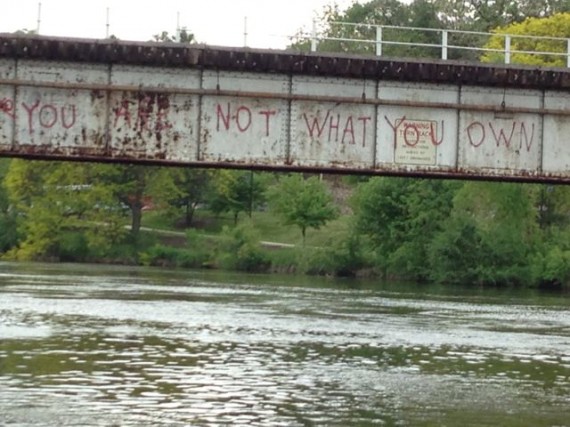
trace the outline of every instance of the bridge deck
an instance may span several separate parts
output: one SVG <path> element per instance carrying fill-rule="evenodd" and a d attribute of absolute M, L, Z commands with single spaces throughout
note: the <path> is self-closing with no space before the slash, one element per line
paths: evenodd
<path fill-rule="evenodd" d="M 153 163 L 171 165 L 324 171 L 344 173 L 409 175 L 480 179 L 570 182 L 570 69 L 562 69 L 406 59 L 158 43 L 140 43 L 109 40 L 89 40 L 0 34 L 0 155 L 52 159 Z"/>
<path fill-rule="evenodd" d="M 80 39 L 4 34 L 0 34 L 0 56 L 5 58 L 134 65 L 183 68 L 187 67 L 194 68 L 301 75 L 392 80 L 396 81 L 508 87 L 548 89 L 570 89 L 570 74 L 567 69 L 543 68 L 532 66 L 510 65 L 421 59 L 373 57 L 366 56 L 241 48 L 226 48 L 194 44 L 184 45 L 177 43 L 135 42 L 107 40 Z"/>

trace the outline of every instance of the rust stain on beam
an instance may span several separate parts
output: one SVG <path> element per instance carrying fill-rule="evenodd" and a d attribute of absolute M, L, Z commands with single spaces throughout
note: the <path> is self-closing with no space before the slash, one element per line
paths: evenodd
<path fill-rule="evenodd" d="M 265 50 L 245 48 L 229 48 L 200 45 L 182 45 L 174 43 L 134 42 L 107 40 L 61 38 L 10 34 L 2 33 L 0 37 L 0 57 L 18 59 L 35 59 L 40 60 L 159 66 L 164 67 L 186 67 L 204 69 L 337 77 L 364 78 L 397 81 L 458 84 L 484 86 L 553 89 L 570 89 L 570 74 L 568 70 L 525 66 L 511 66 L 491 64 L 477 64 L 453 61 L 429 60 L 407 60 L 378 57 L 316 53 L 305 53 L 289 50 Z"/>

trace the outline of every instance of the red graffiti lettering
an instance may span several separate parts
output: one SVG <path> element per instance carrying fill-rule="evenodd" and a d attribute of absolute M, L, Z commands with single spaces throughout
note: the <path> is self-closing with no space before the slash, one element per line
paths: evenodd
<path fill-rule="evenodd" d="M 38 108 L 40 104 L 40 100 L 36 100 L 36 101 L 32 106 L 28 105 L 24 102 L 22 102 L 22 105 L 28 114 L 28 123 L 29 133 L 32 134 L 34 133 L 33 124 L 33 112 Z"/>
<path fill-rule="evenodd" d="M 521 140 L 521 147 L 522 149 L 523 137 L 524 134 L 525 145 L 528 153 L 530 150 L 533 144 L 534 139 L 535 125 L 536 124 L 532 123 L 532 132 L 529 139 L 528 133 L 527 132 L 526 125 L 523 121 L 520 126 Z"/>
<path fill-rule="evenodd" d="M 2 112 L 9 116 L 10 118 L 15 119 L 14 102 L 10 99 L 5 98 L 0 100 L 0 112 Z"/>
<path fill-rule="evenodd" d="M 472 146 L 477 148 L 482 145 L 486 138 L 486 134 L 485 127 L 482 123 L 478 122 L 473 122 L 466 128 L 469 141 Z M 476 142 L 473 135 L 476 129 L 479 129 L 479 140 Z"/>
<path fill-rule="evenodd" d="M 172 128 L 172 124 L 168 120 L 170 101 L 168 96 L 151 92 L 140 92 L 133 95 L 125 93 L 122 98 L 113 109 L 115 117 L 113 125 L 115 127 L 126 124 L 128 128 L 132 127 L 134 118 L 134 131 L 141 132 L 159 132 L 166 129 Z"/>
<path fill-rule="evenodd" d="M 245 105 L 233 106 L 229 101 L 226 105 L 216 104 L 216 113 L 217 121 L 216 130 L 219 132 L 225 130 L 230 131 L 233 125 L 241 133 L 261 131 L 261 127 L 266 136 L 270 135 L 272 117 L 277 115 L 277 111 L 273 110 L 261 110 L 257 111 L 249 106 Z M 259 119 L 260 115 L 262 119 Z"/>
<path fill-rule="evenodd" d="M 355 138 L 354 126 L 353 121 L 353 117 L 349 116 L 347 119 L 344 129 L 343 134 L 342 141 L 341 141 L 344 145 L 345 141 L 345 139 L 348 135 L 350 137 L 349 142 L 349 144 L 353 145 L 356 143 Z"/>
<path fill-rule="evenodd" d="M 266 136 L 269 136 L 270 130 L 270 117 L 276 115 L 277 113 L 276 111 L 272 110 L 267 110 L 263 111 L 260 111 L 259 114 L 263 116 L 265 116 L 265 122 Z"/>
<path fill-rule="evenodd" d="M 65 107 L 61 107 L 61 120 L 62 124 L 65 129 L 70 129 L 75 124 L 76 120 L 76 106 L 74 105 L 68 105 Z M 66 115 L 67 117 L 66 111 L 69 111 L 67 110 L 71 110 L 71 119 L 67 122 Z"/>
<path fill-rule="evenodd" d="M 47 104 L 41 107 L 39 111 L 39 122 L 42 127 L 47 128 L 51 128 L 57 123 L 58 117 L 57 109 L 52 105 Z"/>
<path fill-rule="evenodd" d="M 62 128 L 69 129 L 75 125 L 77 113 L 76 112 L 76 106 L 73 104 L 67 104 L 60 106 L 49 103 L 42 103 L 41 99 L 37 99 L 32 103 L 22 102 L 21 107 L 25 113 L 27 120 L 28 133 L 31 135 L 35 132 L 35 127 L 39 125 L 41 128 L 50 129 L 59 124 Z M 5 98 L 0 101 L 0 112 L 4 113 L 14 120 L 16 117 L 16 106 L 12 100 Z"/>
<path fill-rule="evenodd" d="M 334 116 L 332 115 L 330 116 L 329 123 L 329 133 L 328 140 L 329 142 L 333 139 L 332 136 L 334 131 L 335 136 L 334 140 L 336 141 L 334 142 L 338 142 L 339 134 L 340 114 L 337 114 L 336 118 L 336 122 L 334 122 Z"/>
<path fill-rule="evenodd" d="M 395 120 L 396 125 L 395 125 L 391 122 L 387 116 L 384 116 L 385 119 L 389 126 L 392 128 L 394 136 L 393 141 L 394 139 L 394 148 L 398 147 L 397 146 L 397 134 L 399 127 L 403 124 L 406 119 L 406 116 L 404 116 L 400 119 Z"/>
<path fill-rule="evenodd" d="M 325 126 L 329 119 L 330 111 L 327 111 L 326 116 L 322 123 L 320 123 L 317 112 L 317 116 L 312 118 L 312 123 L 310 123 L 306 113 L 303 114 L 304 119 L 311 138 L 315 138 L 315 129 L 316 131 L 316 137 L 319 138 L 321 137 L 324 130 Z"/>
<path fill-rule="evenodd" d="M 227 114 L 224 115 L 224 110 L 223 112 L 222 107 L 219 103 L 217 106 L 217 131 L 220 131 L 220 119 L 221 119 L 223 123 L 226 130 L 229 130 L 230 122 L 230 104 L 228 101 L 227 106 Z"/>
<path fill-rule="evenodd" d="M 434 146 L 438 146 L 442 144 L 444 139 L 445 129 L 445 123 L 442 119 L 441 126 L 441 137 L 439 141 L 435 138 L 436 132 L 434 122 L 430 122 L 430 133 L 431 141 Z"/>
<path fill-rule="evenodd" d="M 499 147 L 502 140 L 503 141 L 504 141 L 505 146 L 510 149 L 511 142 L 515 132 L 515 130 L 517 123 L 513 121 L 510 133 L 511 134 L 507 137 L 506 135 L 503 128 L 500 129 L 498 135 L 497 133 L 494 126 L 493 127 L 493 123 L 489 123 L 489 127 L 491 130 L 496 143 L 496 146 Z"/>
<path fill-rule="evenodd" d="M 309 118 L 305 112 L 303 116 L 309 136 L 314 139 L 322 138 L 326 128 L 328 132 L 324 138 L 328 138 L 328 142 L 339 142 L 345 144 L 356 145 L 359 131 L 362 135 L 362 147 L 366 146 L 367 129 L 372 117 L 369 116 L 357 117 L 351 115 L 344 117 L 340 114 L 334 114 L 329 110 L 324 118 L 319 113 Z M 360 125 L 355 127 L 355 119 Z"/>
<path fill-rule="evenodd" d="M 170 129 L 174 126 L 172 124 L 168 122 L 168 111 L 167 109 L 159 108 L 159 109 L 156 115 L 155 131 L 161 131 L 166 129 Z"/>
<path fill-rule="evenodd" d="M 249 108 L 244 106 L 240 106 L 237 110 L 235 120 L 236 120 L 236 124 L 240 132 L 246 132 L 250 127 L 252 123 L 252 114 Z M 245 116 L 245 122 L 243 119 Z"/>
<path fill-rule="evenodd" d="M 372 118 L 370 117 L 359 117 L 358 120 L 362 125 L 362 136 L 363 134 L 362 141 L 362 147 L 365 147 L 366 143 L 366 139 L 368 122 L 372 120 Z"/>
<path fill-rule="evenodd" d="M 411 147 L 415 147 L 423 138 L 429 138 L 429 140 L 433 146 L 438 146 L 442 144 L 444 140 L 445 128 L 445 122 L 441 120 L 441 135 L 439 139 L 437 139 L 438 127 L 437 122 L 432 121 L 408 120 L 405 115 L 391 123 L 389 118 L 385 116 L 385 120 L 393 131 L 394 148 L 397 148 L 398 138 L 398 134 L 402 138 L 405 144 Z"/>
<path fill-rule="evenodd" d="M 151 115 L 153 111 L 153 103 L 152 98 L 148 95 L 144 95 L 139 98 L 137 113 L 136 129 L 142 130 L 150 130 L 149 125 Z"/>
<path fill-rule="evenodd" d="M 115 117 L 114 126 L 117 127 L 118 122 L 121 117 L 126 122 L 129 127 L 131 126 L 131 121 L 130 104 L 129 100 L 123 99 L 118 107 L 114 108 Z"/>
<path fill-rule="evenodd" d="M 497 148 L 503 146 L 509 149 L 521 150 L 525 148 L 529 153 L 534 143 L 535 133 L 535 122 L 529 125 L 524 122 L 514 121 L 507 126 L 502 126 L 495 122 L 488 122 L 486 125 L 477 121 L 470 124 L 466 127 L 466 132 L 469 142 L 473 147 L 477 148 L 484 144 L 488 139 L 488 135 L 492 135 L 492 140 Z M 516 146 L 517 136 L 518 134 L 518 147 Z"/>
<path fill-rule="evenodd" d="M 415 124 L 406 124 L 404 127 L 403 136 L 404 134 L 404 140 L 405 144 L 411 147 L 413 147 L 417 145 L 420 141 L 421 134 L 418 128 Z M 411 138 L 415 138 L 415 141 L 412 141 Z"/>

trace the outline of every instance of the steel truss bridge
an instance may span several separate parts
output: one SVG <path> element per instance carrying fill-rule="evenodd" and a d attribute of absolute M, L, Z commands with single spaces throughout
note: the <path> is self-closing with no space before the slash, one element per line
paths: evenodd
<path fill-rule="evenodd" d="M 401 60 L 393 58 L 162 43 L 143 43 L 2 34 L 0 38 L 0 156 L 62 160 L 147 163 L 151 164 L 298 171 L 559 182 L 570 182 L 570 70 L 432 60 Z"/>

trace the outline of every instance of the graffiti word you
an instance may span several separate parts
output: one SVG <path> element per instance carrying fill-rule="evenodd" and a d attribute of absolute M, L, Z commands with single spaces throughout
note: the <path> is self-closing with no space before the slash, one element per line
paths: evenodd
<path fill-rule="evenodd" d="M 23 102 L 20 104 L 25 114 L 29 135 L 34 134 L 37 128 L 50 129 L 60 125 L 65 129 L 69 129 L 75 125 L 77 116 L 75 104 L 70 104 L 58 105 L 50 103 L 45 103 L 37 99 L 31 103 Z M 0 111 L 9 117 L 14 120 L 16 116 L 16 108 L 13 100 L 5 98 L 0 101 Z"/>
<path fill-rule="evenodd" d="M 217 123 L 216 128 L 218 132 L 222 130 L 230 131 L 232 129 L 236 129 L 241 133 L 247 132 L 257 125 L 253 122 L 261 121 L 261 126 L 264 128 L 265 136 L 269 136 L 271 127 L 271 119 L 278 114 L 276 110 L 262 109 L 255 111 L 251 108 L 245 105 L 233 106 L 229 102 L 226 104 L 217 104 L 216 111 Z"/>
<path fill-rule="evenodd" d="M 329 110 L 324 118 L 318 113 L 309 117 L 306 112 L 302 114 L 309 136 L 314 139 L 319 139 L 323 137 L 330 142 L 339 142 L 343 144 L 347 143 L 353 145 L 360 142 L 365 148 L 368 127 L 373 118 L 369 116 L 364 116 L 344 115 L 339 113 L 335 114 Z"/>
<path fill-rule="evenodd" d="M 394 147 L 396 147 L 398 141 L 403 141 L 406 146 L 415 147 L 421 141 L 428 141 L 434 146 L 438 146 L 442 144 L 444 140 L 445 126 L 445 122 L 442 120 L 440 130 L 441 136 L 439 140 L 437 137 L 437 123 L 432 121 L 424 121 L 412 120 L 408 121 L 405 116 L 398 119 L 393 122 L 386 116 L 383 117 L 393 131 Z"/>
<path fill-rule="evenodd" d="M 484 123 L 476 121 L 470 124 L 466 127 L 466 131 L 469 142 L 473 147 L 477 148 L 483 145 L 486 141 L 490 140 L 496 144 L 496 147 L 503 145 L 508 149 L 512 147 L 520 150 L 526 148 L 526 152 L 530 152 L 534 141 L 535 133 L 535 124 L 533 123 L 529 126 L 526 122 L 513 121 L 511 125 L 502 126 L 492 122 Z M 518 134 L 518 141 L 514 136 Z"/>

